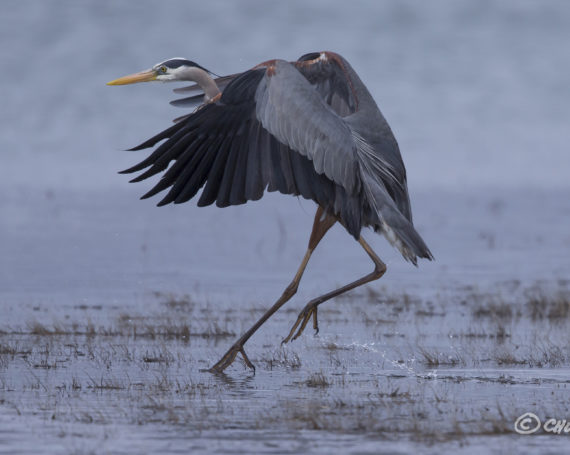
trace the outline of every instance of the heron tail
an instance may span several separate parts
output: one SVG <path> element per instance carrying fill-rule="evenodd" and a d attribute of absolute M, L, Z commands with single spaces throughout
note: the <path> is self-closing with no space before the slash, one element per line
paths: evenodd
<path fill-rule="evenodd" d="M 383 234 L 389 242 L 399 250 L 405 259 L 417 266 L 417 257 L 431 260 L 435 259 L 422 238 L 416 230 L 413 225 L 398 209 L 396 205 L 384 187 L 379 183 L 370 179 L 365 179 L 364 183 L 364 187 L 372 212 L 372 223 L 374 230 Z"/>

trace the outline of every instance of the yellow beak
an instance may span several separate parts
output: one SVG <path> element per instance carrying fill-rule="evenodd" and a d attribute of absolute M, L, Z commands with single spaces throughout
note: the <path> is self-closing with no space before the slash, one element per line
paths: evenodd
<path fill-rule="evenodd" d="M 155 71 L 151 70 L 148 70 L 137 73 L 121 77 L 112 81 L 108 82 L 107 85 L 123 85 L 141 82 L 153 81 L 157 79 Z"/>

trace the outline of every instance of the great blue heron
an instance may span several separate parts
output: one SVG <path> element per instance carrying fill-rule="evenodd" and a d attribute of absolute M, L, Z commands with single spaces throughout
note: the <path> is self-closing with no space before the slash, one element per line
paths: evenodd
<path fill-rule="evenodd" d="M 413 226 L 404 165 L 395 139 L 389 126 L 366 87 L 346 60 L 334 52 L 306 53 L 296 61 L 270 60 L 244 72 L 220 78 L 196 63 L 180 58 L 167 60 L 145 71 L 114 80 L 108 85 L 119 85 L 145 81 L 191 81 L 197 84 L 174 91 L 190 91 L 192 96 L 174 101 L 173 105 L 200 106 L 193 112 L 177 119 L 175 124 L 133 149 L 137 150 L 155 146 L 161 140 L 167 139 L 140 163 L 122 172 L 130 173 L 150 168 L 131 181 L 137 182 L 166 170 L 159 182 L 141 198 L 147 198 L 169 188 L 168 193 L 157 205 L 187 202 L 203 187 L 197 206 L 215 205 L 223 207 L 261 198 L 265 189 L 312 199 L 318 205 L 307 250 L 294 278 L 274 305 L 247 331 L 233 345 L 209 371 L 222 372 L 241 354 L 247 366 L 254 369 L 243 346 L 262 324 L 295 294 L 311 254 L 325 234 L 337 221 L 359 242 L 374 263 L 374 271 L 359 279 L 310 301 L 301 312 L 283 343 L 298 338 L 312 317 L 314 330 L 318 331 L 317 305 L 345 292 L 381 277 L 386 272 L 386 266 L 361 236 L 362 227 L 370 227 L 383 234 L 401 253 L 405 259 L 417 266 L 417 257 L 433 259 L 431 252 Z"/>

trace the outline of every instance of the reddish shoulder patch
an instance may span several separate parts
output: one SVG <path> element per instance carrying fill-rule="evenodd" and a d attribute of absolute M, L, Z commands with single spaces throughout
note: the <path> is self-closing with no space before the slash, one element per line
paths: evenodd
<path fill-rule="evenodd" d="M 214 103 L 220 100 L 220 99 L 222 95 L 222 93 L 219 93 L 216 95 L 207 102 L 210 103 Z"/>
<path fill-rule="evenodd" d="M 274 66 L 276 62 L 276 59 L 272 59 L 272 60 L 265 61 L 253 67 L 252 69 L 257 69 L 265 67 Z"/>
<path fill-rule="evenodd" d="M 266 68 L 266 74 L 270 77 L 274 75 L 275 75 L 275 65 L 277 60 L 276 59 L 272 59 L 261 63 L 251 69 L 255 69 Z"/>

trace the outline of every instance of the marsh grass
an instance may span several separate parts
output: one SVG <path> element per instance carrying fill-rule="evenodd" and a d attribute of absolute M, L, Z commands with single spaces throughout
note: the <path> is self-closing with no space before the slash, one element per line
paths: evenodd
<path fill-rule="evenodd" d="M 307 337 L 281 348 L 279 333 L 266 330 L 264 338 L 253 339 L 249 354 L 258 368 L 255 376 L 239 364 L 229 369 L 227 375 L 214 376 L 197 371 L 211 364 L 210 353 L 224 351 L 227 338 L 236 336 L 233 329 L 248 323 L 254 308 L 229 312 L 226 319 L 212 313 L 210 303 L 201 303 L 184 296 L 157 295 L 159 309 L 145 314 L 125 312 L 92 321 L 82 308 L 79 317 L 52 322 L 33 320 L 19 328 L 0 327 L 0 400 L 15 406 L 22 415 L 38 415 L 63 427 L 76 423 L 92 426 L 120 423 L 131 425 L 159 425 L 177 431 L 217 431 L 221 429 L 274 431 L 311 429 L 346 435 L 373 434 L 395 439 L 406 438 L 426 443 L 510 434 L 517 415 L 504 412 L 523 405 L 548 407 L 562 399 L 561 416 L 566 406 L 562 392 L 567 385 L 566 379 L 541 374 L 541 368 L 569 368 L 568 348 L 570 336 L 559 322 L 565 316 L 566 301 L 557 294 L 528 300 L 519 295 L 506 298 L 471 288 L 465 296 L 431 301 L 384 292 L 371 291 L 372 300 L 356 297 L 331 319 L 327 307 L 323 306 L 320 338 Z M 290 312 L 278 316 L 275 324 L 288 328 Z M 366 314 L 364 323 L 356 316 Z"/>
<path fill-rule="evenodd" d="M 326 388 L 331 386 L 332 382 L 327 378 L 323 372 L 312 373 L 305 381 L 305 385 L 308 387 L 319 388 Z"/>
<path fill-rule="evenodd" d="M 533 321 L 549 320 L 553 322 L 562 322 L 570 319 L 570 291 L 564 288 L 553 292 L 548 292 L 537 285 L 533 285 L 521 293 L 514 294 L 507 298 L 500 291 L 496 294 L 486 293 L 478 293 L 472 290 L 463 301 L 472 308 L 472 315 L 476 318 L 487 318 L 499 321 L 507 321 L 527 318 Z"/>
<path fill-rule="evenodd" d="M 489 318 L 497 320 L 510 320 L 515 316 L 520 317 L 521 313 L 516 313 L 513 309 L 513 305 L 509 303 L 501 301 L 490 300 L 480 303 L 479 303 L 473 308 L 472 313 L 475 318 Z"/>
<path fill-rule="evenodd" d="M 464 366 L 466 363 L 465 359 L 456 352 L 450 353 L 445 353 L 438 351 L 434 349 L 428 349 L 421 346 L 417 348 L 421 356 L 423 364 L 428 367 L 453 366 Z"/>
<path fill-rule="evenodd" d="M 155 298 L 159 299 L 160 303 L 166 307 L 170 310 L 178 311 L 191 312 L 193 311 L 197 304 L 188 294 L 186 294 L 179 296 L 173 293 L 165 293 L 156 291 L 152 293 L 155 297 Z"/>
<path fill-rule="evenodd" d="M 25 357 L 33 352 L 29 349 L 25 349 L 20 346 L 18 342 L 6 343 L 0 343 L 0 355 L 7 355 L 13 357 L 17 356 L 21 356 Z"/>
<path fill-rule="evenodd" d="M 38 339 L 49 337 L 96 337 L 146 339 L 174 339 L 187 340 L 192 337 L 199 338 L 220 338 L 235 337 L 235 332 L 226 327 L 222 327 L 217 321 L 210 322 L 204 329 L 193 330 L 188 320 L 181 319 L 177 320 L 169 318 L 158 320 L 151 318 L 138 317 L 122 314 L 117 319 L 117 325 L 96 326 L 89 322 L 83 325 L 77 322 L 65 323 L 57 322 L 49 325 L 34 321 L 29 322 L 24 328 L 16 329 L 6 329 L 1 335 L 8 336 L 21 335 L 38 337 Z"/>
<path fill-rule="evenodd" d="M 549 295 L 539 289 L 533 289 L 527 292 L 527 298 L 526 307 L 530 315 L 533 320 L 539 320 L 548 319 L 554 322 L 566 322 L 570 317 L 570 292 L 566 291 L 560 291 L 554 295 Z"/>

